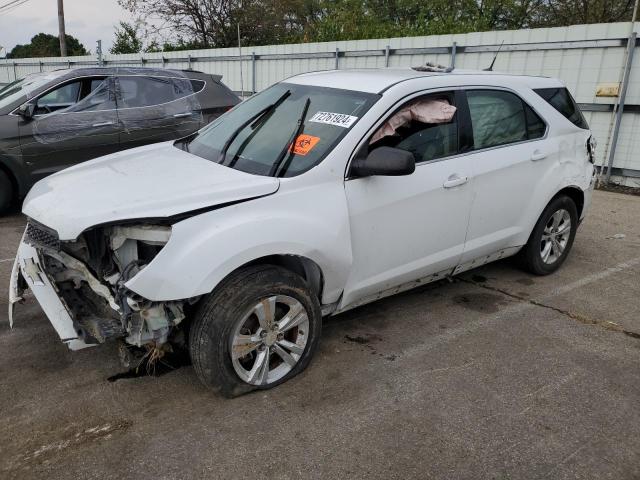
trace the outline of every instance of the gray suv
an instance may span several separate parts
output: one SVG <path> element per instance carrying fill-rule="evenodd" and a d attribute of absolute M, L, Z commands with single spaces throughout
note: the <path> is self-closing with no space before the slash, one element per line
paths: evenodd
<path fill-rule="evenodd" d="M 74 164 L 121 150 L 152 143 L 181 138 L 190 135 L 241 101 L 222 81 L 220 76 L 189 70 L 179 70 L 120 67 L 92 67 L 31 74 L 0 89 L 0 214 L 6 212 L 12 203 L 24 197 L 32 185 L 43 177 Z"/>

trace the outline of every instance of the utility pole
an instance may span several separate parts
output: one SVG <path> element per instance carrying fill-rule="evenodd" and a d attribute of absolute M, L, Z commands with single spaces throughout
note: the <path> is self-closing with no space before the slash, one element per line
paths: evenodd
<path fill-rule="evenodd" d="M 67 56 L 67 52 L 65 34 L 64 10 L 63 7 L 63 0 L 58 0 L 58 13 L 59 35 L 60 49 L 62 58 Z"/>

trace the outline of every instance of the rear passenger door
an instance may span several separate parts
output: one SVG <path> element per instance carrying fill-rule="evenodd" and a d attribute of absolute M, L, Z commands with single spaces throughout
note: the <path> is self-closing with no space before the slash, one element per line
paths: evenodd
<path fill-rule="evenodd" d="M 203 124 L 202 114 L 194 92 L 194 87 L 198 85 L 186 78 L 180 78 L 157 76 L 144 76 L 130 75 L 118 77 L 118 117 L 121 128 L 120 143 L 123 149 L 164 141 L 181 138 L 198 130 Z"/>
<path fill-rule="evenodd" d="M 480 88 L 467 90 L 466 95 L 473 134 L 473 152 L 470 156 L 474 179 L 474 197 L 465 246 L 465 251 L 457 272 L 478 265 L 477 260 L 493 254 L 503 249 L 521 244 L 523 235 L 528 235 L 530 219 L 531 203 L 536 197 L 536 191 L 545 176 L 554 155 L 544 139 L 547 127 L 539 115 L 519 96 L 514 92 L 501 89 Z"/>

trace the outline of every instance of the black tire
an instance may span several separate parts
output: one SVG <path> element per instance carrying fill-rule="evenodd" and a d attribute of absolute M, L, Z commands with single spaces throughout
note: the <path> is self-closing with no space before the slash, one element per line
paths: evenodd
<path fill-rule="evenodd" d="M 321 333 L 322 319 L 319 301 L 302 278 L 288 270 L 273 265 L 261 265 L 242 268 L 230 275 L 209 295 L 200 304 L 194 316 L 189 335 L 189 351 L 197 375 L 204 385 L 227 397 L 235 397 L 255 390 L 272 388 L 292 378 L 307 367 L 318 346 Z M 231 342 L 237 324 L 258 301 L 274 295 L 285 295 L 299 301 L 306 311 L 309 324 L 305 348 L 296 364 L 288 373 L 278 380 L 262 385 L 254 385 L 246 382 L 236 373 L 231 357 Z"/>
<path fill-rule="evenodd" d="M 14 198 L 14 189 L 11 180 L 8 176 L 4 171 L 0 170 L 0 216 L 8 213 L 12 205 Z"/>
<path fill-rule="evenodd" d="M 523 267 L 531 273 L 538 275 L 547 275 L 556 271 L 565 261 L 570 251 L 573 244 L 578 225 L 578 217 L 577 208 L 573 200 L 569 197 L 565 195 L 559 195 L 552 200 L 543 211 L 536 224 L 531 234 L 527 243 L 520 253 L 520 259 Z M 564 249 L 560 255 L 552 261 L 545 262 L 542 255 L 543 247 L 543 236 L 545 229 L 549 226 L 554 214 L 563 210 L 568 212 L 571 222 L 569 235 Z"/>

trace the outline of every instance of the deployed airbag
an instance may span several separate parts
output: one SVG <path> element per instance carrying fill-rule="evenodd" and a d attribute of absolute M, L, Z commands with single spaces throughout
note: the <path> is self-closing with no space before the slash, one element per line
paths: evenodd
<path fill-rule="evenodd" d="M 428 99 L 424 100 L 419 100 L 403 108 L 391 117 L 378 130 L 371 138 L 370 145 L 387 136 L 395 135 L 397 129 L 410 124 L 413 119 L 423 123 L 432 124 L 445 123 L 451 121 L 456 112 L 456 108 L 443 99 Z"/>

